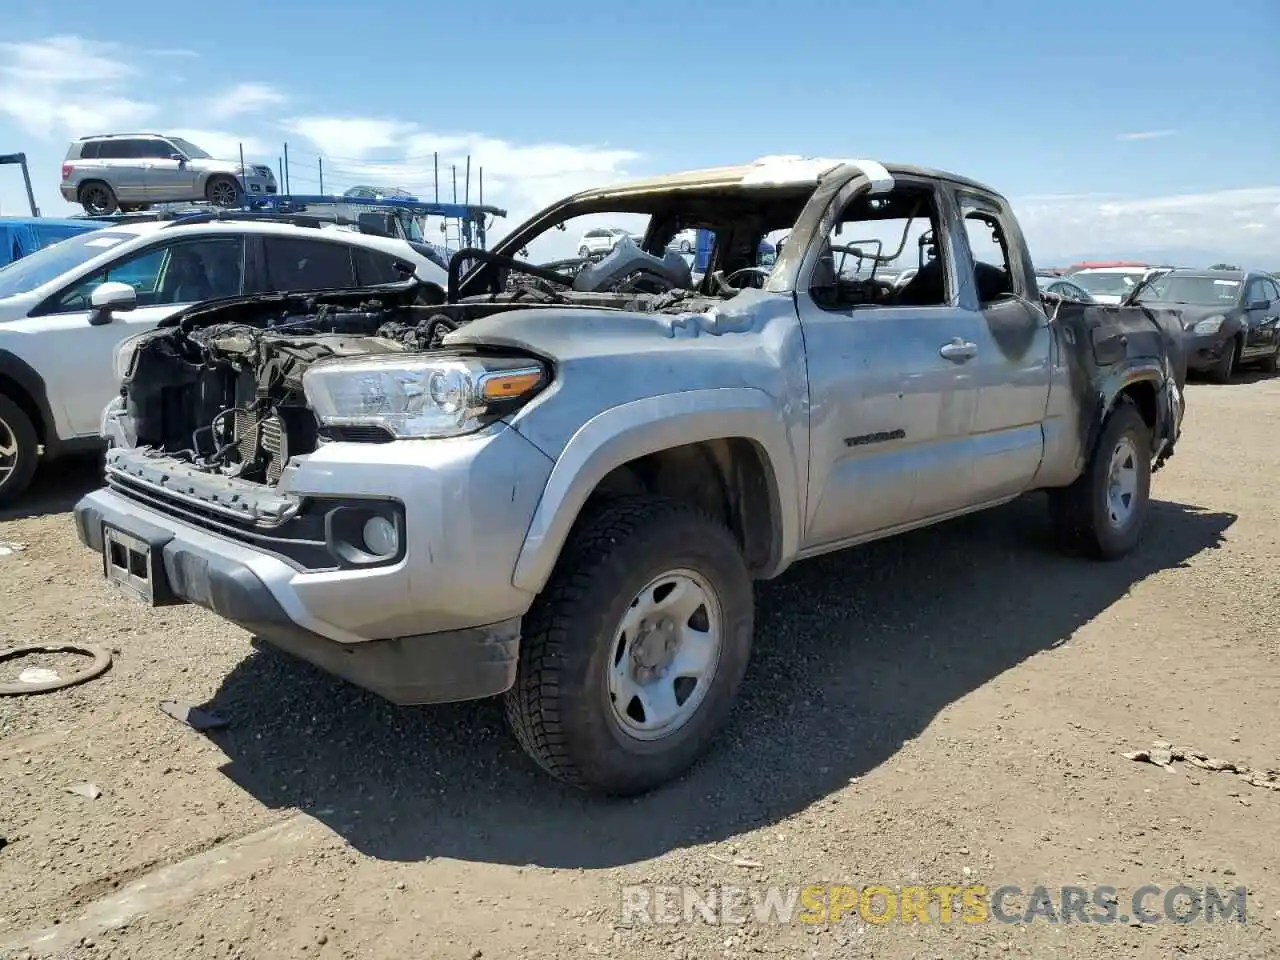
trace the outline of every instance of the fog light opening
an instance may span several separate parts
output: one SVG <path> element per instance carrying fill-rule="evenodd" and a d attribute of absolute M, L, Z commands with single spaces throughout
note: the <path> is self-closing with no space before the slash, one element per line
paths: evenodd
<path fill-rule="evenodd" d="M 365 522 L 362 531 L 362 537 L 367 551 L 375 556 L 382 557 L 392 556 L 398 551 L 399 545 L 398 533 L 395 524 L 388 518 L 381 516 L 374 516 Z"/>

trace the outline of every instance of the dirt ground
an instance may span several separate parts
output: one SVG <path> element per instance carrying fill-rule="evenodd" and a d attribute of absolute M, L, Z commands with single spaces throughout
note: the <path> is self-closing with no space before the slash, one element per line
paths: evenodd
<path fill-rule="evenodd" d="M 1149 533 L 1134 556 L 1112 565 L 1062 558 L 1052 548 L 1041 498 L 802 565 L 760 589 L 757 654 L 731 728 L 711 755 L 685 779 L 639 801 L 598 801 L 559 786 L 536 771 L 507 737 L 496 703 L 400 710 L 280 653 L 191 606 L 146 610 L 104 588 L 98 559 L 77 544 L 68 509 L 94 482 L 94 463 L 45 469 L 36 501 L 0 517 L 0 539 L 25 548 L 0 556 L 0 648 L 38 641 L 92 642 L 116 651 L 111 671 L 79 688 L 0 701 L 0 957 L 228 958 L 799 957 L 810 958 L 1129 957 L 1280 958 L 1280 792 L 1180 761 L 1169 771 L 1120 756 L 1158 740 L 1263 770 L 1280 767 L 1280 499 L 1280 379 L 1248 378 L 1226 387 L 1192 383 L 1183 445 L 1154 481 Z M 1246 921 L 1063 923 L 872 922 L 856 908 L 841 922 L 668 923 L 623 915 L 623 885 L 755 890 L 827 884 L 1017 887 L 1114 887 L 1122 916 L 1140 886 L 1247 889 Z M 214 707 L 231 721 L 226 729 L 200 734 L 157 709 L 166 698 Z M 95 799 L 67 789 L 87 781 L 102 790 Z M 1028 898 L 1012 897 L 1003 910 L 1021 917 Z M 0 681 L 20 667 L 0 663 Z M 1145 901 L 1159 915 L 1163 894 Z"/>

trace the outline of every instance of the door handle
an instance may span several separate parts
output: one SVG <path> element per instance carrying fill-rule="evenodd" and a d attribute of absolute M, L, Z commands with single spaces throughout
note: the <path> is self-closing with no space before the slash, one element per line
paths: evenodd
<path fill-rule="evenodd" d="M 957 337 L 940 347 L 939 356 L 957 363 L 963 363 L 973 358 L 977 353 L 977 344 Z"/>

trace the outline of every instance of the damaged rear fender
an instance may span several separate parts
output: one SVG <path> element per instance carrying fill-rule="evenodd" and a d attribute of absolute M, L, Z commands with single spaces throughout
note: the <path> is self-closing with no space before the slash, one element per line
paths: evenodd
<path fill-rule="evenodd" d="M 542 591 L 579 513 L 603 479 L 616 468 L 647 455 L 694 443 L 739 437 L 755 443 L 764 466 L 769 492 L 773 553 L 769 569 L 761 572 L 765 576 L 777 575 L 795 555 L 799 545 L 802 501 L 795 464 L 803 461 L 803 451 L 794 450 L 777 403 L 767 394 L 752 387 L 695 390 L 652 396 L 613 407 L 592 418 L 575 433 L 555 463 L 527 533 L 513 573 L 513 586 L 534 593 Z"/>
<path fill-rule="evenodd" d="M 1140 361 L 1106 378 L 1101 386 L 1098 407 L 1089 424 L 1083 451 L 1088 452 L 1094 449 L 1109 417 L 1120 403 L 1129 402 L 1134 404 L 1152 429 L 1152 457 L 1161 461 L 1170 455 L 1179 435 L 1182 415 L 1182 393 L 1173 374 L 1161 361 L 1150 359 Z"/>

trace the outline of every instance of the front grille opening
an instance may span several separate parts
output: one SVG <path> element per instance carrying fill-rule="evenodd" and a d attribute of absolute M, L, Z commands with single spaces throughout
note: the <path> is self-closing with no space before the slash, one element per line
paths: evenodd
<path fill-rule="evenodd" d="M 300 569 L 315 571 L 338 569 L 342 564 L 329 552 L 325 539 L 323 514 L 308 510 L 276 527 L 264 528 L 256 526 L 250 519 L 239 520 L 218 511 L 201 507 L 132 481 L 128 477 L 108 472 L 106 485 L 118 494 L 202 529 L 254 547 L 282 559 Z"/>

